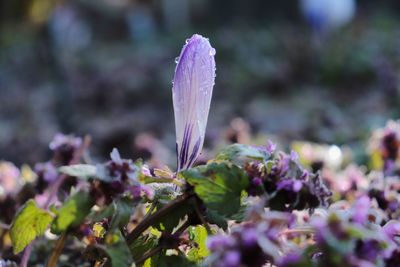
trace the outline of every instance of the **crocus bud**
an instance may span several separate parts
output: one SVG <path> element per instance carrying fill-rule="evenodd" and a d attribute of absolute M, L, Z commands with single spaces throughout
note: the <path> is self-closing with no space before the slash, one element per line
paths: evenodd
<path fill-rule="evenodd" d="M 176 66 L 173 82 L 173 100 L 176 131 L 176 145 L 178 157 L 178 170 L 186 169 L 191 167 L 199 155 L 203 145 L 207 121 L 215 78 L 215 49 L 212 48 L 208 40 L 200 35 L 194 34 L 186 43 L 182 50 Z"/>

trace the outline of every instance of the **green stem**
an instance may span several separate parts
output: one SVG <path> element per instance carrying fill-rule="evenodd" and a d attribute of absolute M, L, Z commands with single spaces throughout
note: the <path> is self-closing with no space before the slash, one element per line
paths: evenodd
<path fill-rule="evenodd" d="M 145 218 L 133 229 L 131 233 L 130 233 L 126 236 L 126 240 L 128 244 L 132 244 L 135 239 L 139 237 L 142 233 L 152 225 L 158 220 L 166 215 L 167 215 L 172 211 L 180 207 L 186 203 L 190 198 L 194 197 L 194 195 L 192 194 L 183 194 L 170 202 L 159 210 Z"/>
<path fill-rule="evenodd" d="M 53 251 L 50 257 L 46 267 L 55 267 L 57 264 L 59 256 L 60 256 L 65 244 L 66 236 L 67 236 L 66 232 L 64 233 L 63 233 L 57 241 Z"/>
<path fill-rule="evenodd" d="M 137 261 L 134 263 L 139 266 L 140 265 L 144 263 L 147 259 L 155 255 L 163 250 L 163 247 L 159 246 L 157 246 L 144 253 L 142 257 Z"/>
<path fill-rule="evenodd" d="M 157 245 L 157 246 L 151 249 L 145 253 L 143 255 L 139 260 L 135 261 L 136 266 L 137 265 L 140 265 L 146 261 L 149 258 L 155 255 L 160 252 L 164 249 L 168 249 L 169 248 L 161 245 Z M 174 235 L 179 235 L 179 236 L 190 226 L 190 222 L 187 220 L 174 232 Z"/>
<path fill-rule="evenodd" d="M 211 231 L 210 227 L 206 221 L 200 210 L 199 206 L 199 202 L 196 200 L 194 205 L 195 211 L 197 215 L 201 222 L 204 226 L 205 227 L 208 234 L 209 235 L 213 234 L 211 232 Z"/>

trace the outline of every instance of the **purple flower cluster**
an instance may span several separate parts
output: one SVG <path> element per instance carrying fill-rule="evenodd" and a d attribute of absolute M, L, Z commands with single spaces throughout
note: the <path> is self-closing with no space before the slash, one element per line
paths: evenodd
<path fill-rule="evenodd" d="M 281 152 L 273 155 L 273 158 L 264 163 L 258 162 L 253 162 L 247 163 L 244 167 L 251 179 L 248 191 L 249 195 L 254 196 L 265 196 L 267 200 L 266 205 L 274 210 L 287 211 L 309 209 L 313 209 L 321 205 L 326 206 L 331 193 L 324 184 L 319 174 L 314 174 L 307 171 L 298 163 L 297 154 L 293 151 L 289 156 Z"/>
<path fill-rule="evenodd" d="M 387 267 L 398 266 L 393 264 L 399 262 L 399 256 L 400 242 L 396 239 L 400 232 L 400 221 L 391 221 L 387 223 L 382 227 L 378 224 L 371 211 L 371 200 L 367 197 L 361 197 L 349 209 L 333 210 L 325 217 L 314 217 L 311 221 L 311 225 L 315 233 L 310 245 L 307 249 L 303 249 L 290 253 L 282 258 L 277 264 L 278 267 L 325 266 L 361 267 L 369 267 L 378 266 Z"/>
<path fill-rule="evenodd" d="M 83 142 L 82 138 L 71 135 L 66 135 L 59 133 L 57 133 L 51 142 L 49 146 L 53 153 L 52 159 L 49 161 L 41 163 L 37 163 L 34 168 L 35 171 L 38 176 L 37 186 L 40 193 L 48 186 L 46 185 L 53 183 L 59 176 L 57 169 L 59 167 L 71 164 L 77 152 L 82 146 Z"/>
<path fill-rule="evenodd" d="M 252 223 L 245 223 L 233 229 L 229 235 L 218 235 L 209 238 L 208 244 L 211 254 L 209 258 L 210 266 L 225 267 L 268 266 L 267 263 L 279 267 L 303 267 L 307 266 L 320 267 L 331 266 L 354 267 L 371 267 L 375 266 L 388 267 L 400 266 L 400 220 L 394 220 L 386 221 L 376 215 L 380 212 L 374 206 L 374 201 L 367 196 L 361 196 L 352 203 L 344 201 L 337 202 L 328 209 L 318 209 L 316 213 L 304 220 L 302 212 L 283 212 L 263 211 L 263 209 L 254 209 L 246 219 Z M 297 215 L 297 222 L 293 222 L 291 216 Z"/>
<path fill-rule="evenodd" d="M 367 193 L 370 198 L 375 200 L 378 206 L 385 214 L 387 216 L 386 220 L 392 219 L 396 219 L 400 218 L 400 190 L 399 177 L 386 177 L 377 173 L 375 178 L 373 177 Z"/>
<path fill-rule="evenodd" d="M 261 222 L 255 222 L 243 224 L 233 229 L 230 235 L 217 235 L 209 238 L 207 244 L 209 249 L 212 254 L 209 259 L 211 266 L 220 267 L 250 267 L 265 266 L 266 263 L 272 263 L 276 262 L 281 251 L 279 233 L 285 226 L 287 227 L 291 222 L 292 217 L 288 214 L 284 213 L 276 214 L 280 218 L 270 218 L 266 219 Z"/>
<path fill-rule="evenodd" d="M 102 165 L 97 165 L 97 175 L 99 179 L 92 181 L 92 195 L 95 197 L 98 204 L 107 204 L 111 203 L 113 199 L 122 195 L 127 194 L 131 195 L 135 199 L 139 200 L 144 196 L 149 199 L 153 198 L 154 194 L 153 190 L 149 187 L 140 183 L 138 179 L 142 169 L 140 164 L 136 163 L 129 159 L 122 159 L 117 149 L 114 149 L 110 155 L 112 160 Z"/>
<path fill-rule="evenodd" d="M 383 163 L 383 170 L 385 174 L 390 175 L 396 173 L 400 173 L 400 169 L 397 163 L 400 155 L 400 121 L 389 121 L 384 129 L 377 129 L 373 134 L 370 143 L 370 147 L 371 153 L 377 153 L 380 157 Z"/>
<path fill-rule="evenodd" d="M 54 160 L 56 164 L 63 165 L 68 165 L 74 157 L 75 154 L 77 150 L 81 147 L 83 142 L 81 137 L 76 137 L 73 135 L 66 135 L 59 133 L 55 135 L 55 136 L 51 143 L 50 142 L 49 148 L 53 151 L 54 155 Z"/>

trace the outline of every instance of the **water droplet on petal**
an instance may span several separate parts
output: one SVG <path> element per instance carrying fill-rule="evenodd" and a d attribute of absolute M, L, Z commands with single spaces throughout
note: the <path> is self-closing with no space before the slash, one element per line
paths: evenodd
<path fill-rule="evenodd" d="M 176 57 L 175 59 L 175 63 L 178 64 L 179 62 L 179 57 Z"/>
<path fill-rule="evenodd" d="M 209 52 L 210 57 L 211 56 L 215 56 L 216 52 L 217 51 L 213 48 L 211 48 Z"/>

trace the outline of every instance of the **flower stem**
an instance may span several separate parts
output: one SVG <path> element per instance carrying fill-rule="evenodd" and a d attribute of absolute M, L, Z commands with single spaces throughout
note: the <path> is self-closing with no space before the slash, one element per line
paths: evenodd
<path fill-rule="evenodd" d="M 163 246 L 159 244 L 155 247 L 144 253 L 142 257 L 139 260 L 135 261 L 135 262 L 136 265 L 140 265 L 146 261 L 149 258 L 153 256 L 162 251 L 162 249 L 168 249 L 168 247 Z M 190 221 L 186 220 L 174 233 L 174 235 L 180 236 L 190 225 Z"/>
<path fill-rule="evenodd" d="M 131 233 L 130 233 L 126 236 L 126 240 L 128 244 L 132 244 L 134 240 L 140 236 L 142 232 L 143 232 L 158 220 L 166 215 L 172 211 L 180 207 L 186 203 L 190 198 L 194 197 L 194 195 L 192 194 L 183 194 L 170 202 L 159 210 L 145 218 L 133 229 Z"/>
<path fill-rule="evenodd" d="M 64 232 L 57 241 L 54 249 L 51 255 L 47 264 L 47 267 L 55 267 L 57 263 L 59 256 L 60 256 L 65 244 L 66 236 L 67 236 L 66 232 Z"/>
<path fill-rule="evenodd" d="M 162 251 L 163 247 L 159 246 L 157 246 L 148 251 L 143 254 L 142 258 L 135 262 L 136 265 L 140 265 L 146 261 L 149 258 L 153 256 Z"/>
<path fill-rule="evenodd" d="M 29 244 L 24 250 L 21 261 L 19 266 L 22 267 L 27 267 L 28 262 L 29 260 L 32 249 L 32 243 L 35 241 L 31 241 L 33 242 Z"/>

